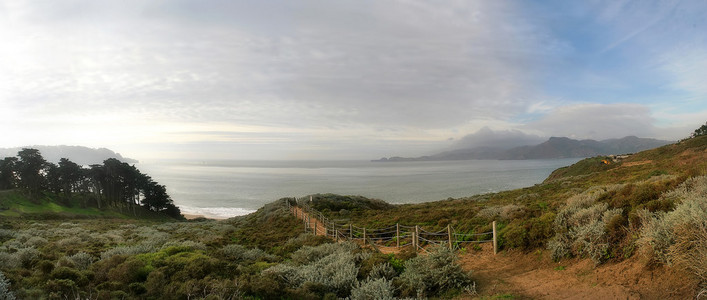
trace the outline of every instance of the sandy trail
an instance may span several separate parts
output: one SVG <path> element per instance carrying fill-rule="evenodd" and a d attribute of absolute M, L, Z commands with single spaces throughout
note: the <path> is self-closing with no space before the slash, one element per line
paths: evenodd
<path fill-rule="evenodd" d="M 552 261 L 547 250 L 526 254 L 519 251 L 503 251 L 495 256 L 486 244 L 482 251 L 473 251 L 460 255 L 460 261 L 464 269 L 473 271 L 472 276 L 477 283 L 478 294 L 482 296 L 506 295 L 510 294 L 519 299 L 694 299 L 697 283 L 684 273 L 677 270 L 661 266 L 650 268 L 639 256 L 617 263 L 608 263 L 595 267 L 593 261 L 586 259 L 573 259 L 556 262 Z"/>

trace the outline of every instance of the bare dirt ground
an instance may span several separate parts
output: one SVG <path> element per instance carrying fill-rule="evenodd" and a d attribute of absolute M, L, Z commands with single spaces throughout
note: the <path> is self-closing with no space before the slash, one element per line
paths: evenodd
<path fill-rule="evenodd" d="M 310 230 L 317 235 L 326 235 L 326 228 L 322 222 L 315 218 L 311 216 L 299 207 L 293 205 L 291 208 L 293 214 L 299 219 L 304 220 L 308 218 Z"/>
<path fill-rule="evenodd" d="M 638 161 L 630 162 L 626 162 L 622 164 L 622 167 L 627 167 L 643 165 L 648 164 L 650 164 L 654 161 L 650 160 L 646 160 L 642 161 Z"/>
<path fill-rule="evenodd" d="M 492 244 L 481 244 L 481 251 L 468 250 L 459 252 L 460 263 L 465 270 L 472 270 L 472 276 L 476 283 L 477 295 L 462 295 L 460 299 L 502 299 L 506 298 L 519 299 L 695 299 L 698 292 L 698 282 L 679 270 L 663 266 L 651 266 L 639 255 L 618 263 L 607 263 L 597 266 L 589 259 L 568 259 L 556 262 L 551 259 L 549 251 L 544 250 L 528 253 L 513 250 L 500 252 L 494 256 Z M 317 227 L 317 235 L 325 235 L 324 225 L 314 218 L 310 217 L 310 228 Z M 392 247 L 379 247 L 378 250 L 384 253 L 398 253 L 399 249 Z M 307 214 L 297 207 L 293 207 L 293 213 L 300 219 L 306 218 Z"/>
<path fill-rule="evenodd" d="M 663 266 L 649 267 L 639 255 L 619 263 L 608 263 L 595 267 L 593 261 L 586 259 L 574 259 L 557 262 L 551 261 L 548 250 L 531 253 L 524 253 L 517 251 L 503 251 L 496 255 L 486 245 L 486 249 L 460 254 L 460 261 L 465 270 L 473 270 L 472 276 L 476 280 L 478 296 L 464 296 L 468 299 L 488 297 L 513 297 L 513 299 L 695 299 L 698 288 L 697 282 L 681 271 Z"/>

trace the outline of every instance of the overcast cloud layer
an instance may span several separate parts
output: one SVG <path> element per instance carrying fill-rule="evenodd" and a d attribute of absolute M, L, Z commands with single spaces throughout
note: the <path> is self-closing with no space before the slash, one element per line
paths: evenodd
<path fill-rule="evenodd" d="M 705 1 L 585 1 L 581 3 L 508 1 L 260 1 L 6 1 L 0 4 L 0 148 L 38 144 L 67 144 L 109 148 L 134 158 L 356 159 L 395 155 L 417 156 L 467 142 L 483 143 L 487 140 L 462 138 L 485 127 L 496 132 L 536 139 L 554 136 L 602 139 L 632 135 L 670 139 L 682 138 L 707 120 L 707 30 Z"/>

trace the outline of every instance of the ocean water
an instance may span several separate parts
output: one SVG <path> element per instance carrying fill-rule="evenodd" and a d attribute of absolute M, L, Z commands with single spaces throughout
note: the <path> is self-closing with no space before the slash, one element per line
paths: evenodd
<path fill-rule="evenodd" d="M 461 197 L 525 187 L 540 183 L 555 169 L 575 163 L 580 159 L 567 159 L 537 160 L 491 160 L 396 162 L 380 163 L 365 161 L 159 161 L 140 163 L 136 165 L 140 170 L 167 187 L 167 191 L 183 213 L 204 215 L 214 217 L 230 217 L 250 213 L 265 204 L 284 197 L 298 197 L 318 193 L 334 193 L 346 195 L 358 195 L 381 199 L 390 203 L 415 203 Z"/>

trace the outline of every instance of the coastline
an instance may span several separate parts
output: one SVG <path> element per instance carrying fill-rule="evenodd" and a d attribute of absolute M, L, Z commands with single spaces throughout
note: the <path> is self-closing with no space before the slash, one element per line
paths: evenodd
<path fill-rule="evenodd" d="M 214 220 L 224 220 L 229 219 L 225 217 L 211 216 L 207 216 L 199 214 L 186 214 L 184 213 L 182 214 L 187 220 L 191 220 L 201 218 L 209 219 Z"/>

